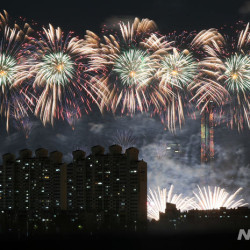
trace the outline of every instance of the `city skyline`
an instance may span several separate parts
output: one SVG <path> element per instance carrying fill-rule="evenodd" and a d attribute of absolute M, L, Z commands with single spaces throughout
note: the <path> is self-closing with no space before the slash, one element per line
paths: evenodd
<path fill-rule="evenodd" d="M 159 199 L 160 204 L 164 207 L 165 204 L 164 199 L 166 199 L 171 203 L 177 204 L 177 207 L 180 207 L 182 211 L 194 209 L 204 209 L 203 206 L 211 206 L 210 210 L 211 209 L 220 208 L 218 207 L 222 206 L 217 204 L 230 204 L 227 208 L 232 208 L 240 206 L 246 206 L 250 203 L 246 203 L 244 195 L 241 194 L 248 193 L 243 187 L 238 187 L 237 186 L 238 190 L 234 190 L 235 195 L 229 196 L 228 190 L 231 190 L 230 186 L 226 188 L 225 186 L 217 186 L 207 182 L 206 183 L 207 179 L 198 182 L 195 188 L 194 188 L 183 196 L 183 193 L 179 191 L 174 193 L 170 190 L 174 189 L 174 185 L 169 186 L 165 185 L 166 186 L 157 187 L 158 191 L 161 188 L 168 190 L 169 187 L 170 193 L 168 194 L 158 196 L 156 192 L 156 187 L 147 185 L 148 201 L 148 209 L 155 206 L 154 202 Z M 95 148 L 99 150 L 101 155 L 112 155 L 112 148 L 116 149 L 118 147 L 117 155 L 127 155 L 127 150 L 134 149 L 138 150 L 133 146 L 125 148 L 118 144 L 111 144 L 108 151 L 104 150 L 106 149 L 100 145 L 95 145 L 91 147 L 91 151 L 88 155 L 83 149 L 78 148 L 71 152 L 73 158 L 68 162 L 64 162 L 63 159 L 64 155 L 60 152 L 56 150 L 54 150 L 49 153 L 47 149 L 41 147 L 34 150 L 34 154 L 30 149 L 27 148 L 19 150 L 18 154 L 16 155 L 10 152 L 2 155 L 3 163 L 5 165 L 9 158 L 13 162 L 20 162 L 20 159 L 27 159 L 27 162 L 31 161 L 31 162 L 35 161 L 35 166 L 37 160 L 39 163 L 39 159 L 51 159 L 55 158 L 54 162 L 65 168 L 64 171 L 68 179 L 67 171 L 70 171 L 70 175 L 75 178 L 78 176 L 75 168 L 75 163 L 79 160 L 80 164 L 94 155 Z M 204 195 L 209 189 L 214 190 L 218 189 L 218 191 L 213 193 L 215 198 L 217 192 L 221 192 L 221 199 L 210 201 L 205 201 Z M 181 153 L 180 147 L 176 148 L 172 151 L 170 147 L 176 146 L 176 144 L 170 144 L 166 147 L 171 154 L 169 156 L 175 156 L 179 157 L 179 153 Z M 198 203 L 201 201 L 198 198 L 197 194 L 198 190 L 201 195 L 201 199 L 204 199 L 203 203 Z M 164 156 L 167 156 L 162 154 L 161 159 L 165 160 Z M 234 199 L 238 197 L 242 198 L 238 201 Z M 159 157 L 159 153 L 157 152 L 156 158 L 159 158 Z M 159 205 L 153 209 L 157 211 Z M 153 217 L 148 215 L 148 219 L 152 219 Z M 224 197 L 228 197 L 228 202 L 227 199 L 223 201 Z M 212 203 L 215 202 L 214 205 L 207 205 Z M 170 183 L 172 183 L 170 177 L 169 179 Z M 205 193 L 203 195 L 202 193 L 204 189 Z M 207 163 L 205 166 L 210 167 Z M 80 173 L 79 178 L 82 178 Z M 159 209 L 160 212 L 163 209 Z M 151 201 L 153 203 L 150 205 Z M 231 207 L 234 203 L 235 205 Z M 234 201 L 233 203 L 230 201 Z"/>

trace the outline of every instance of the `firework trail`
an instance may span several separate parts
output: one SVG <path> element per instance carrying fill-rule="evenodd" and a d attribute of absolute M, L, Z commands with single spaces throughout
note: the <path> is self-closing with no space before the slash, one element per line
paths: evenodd
<path fill-rule="evenodd" d="M 26 135 L 25 136 L 27 140 L 33 127 L 33 125 L 32 121 L 31 121 L 29 116 L 18 116 L 20 117 L 15 117 L 14 124 L 14 125 L 17 130 L 24 131 L 22 132 Z"/>
<path fill-rule="evenodd" d="M 163 157 L 167 156 L 167 151 L 169 147 L 168 146 L 166 143 L 160 143 L 162 144 L 158 144 L 155 151 L 156 151 L 155 154 L 156 158 L 158 159 L 162 159 Z"/>
<path fill-rule="evenodd" d="M 215 43 L 207 45 L 203 47 L 208 55 L 203 63 L 204 69 L 201 73 L 208 74 L 210 82 L 213 82 L 213 86 L 217 86 L 218 91 L 211 91 L 207 90 L 206 84 L 202 83 L 197 84 L 192 88 L 197 88 L 197 93 L 194 97 L 199 97 L 197 105 L 203 104 L 203 110 L 207 103 L 208 96 L 218 100 L 217 96 L 220 94 L 218 92 L 220 88 L 225 94 L 223 98 L 219 102 L 219 107 L 223 116 L 229 117 L 229 124 L 232 129 L 236 123 L 239 131 L 243 129 L 245 122 L 250 129 L 250 104 L 249 100 L 250 86 L 250 65 L 249 52 L 250 44 L 249 23 L 244 30 L 237 30 L 238 36 L 236 40 L 235 37 L 230 38 L 225 35 L 223 36 L 217 30 L 217 38 Z"/>
<path fill-rule="evenodd" d="M 130 130 L 117 130 L 115 135 L 112 138 L 112 144 L 116 144 L 119 145 L 125 150 L 130 147 L 132 147 L 136 145 L 136 140 L 137 140 L 136 136 L 134 136 L 132 131 Z"/>
<path fill-rule="evenodd" d="M 147 111 L 152 107 L 153 110 L 158 110 L 169 101 L 169 96 L 161 91 L 155 82 L 154 77 L 160 57 L 165 54 L 171 49 L 171 45 L 162 37 L 158 36 L 154 33 L 157 29 L 156 25 L 152 20 L 135 18 L 134 22 L 131 24 L 120 23 L 120 28 L 118 32 L 104 36 L 102 40 L 92 32 L 88 32 L 85 38 L 86 43 L 85 50 L 88 55 L 90 67 L 88 71 L 97 72 L 99 76 L 93 77 L 94 81 L 98 82 L 100 89 L 104 89 L 104 85 L 108 87 L 108 91 L 105 92 L 108 107 L 114 114 L 118 108 L 123 113 L 134 114 L 137 110 L 141 112 Z"/>
<path fill-rule="evenodd" d="M 235 202 L 235 199 L 237 195 L 242 189 L 243 188 L 239 188 L 236 192 L 231 195 L 223 189 L 219 187 L 214 187 L 214 191 L 213 189 L 212 191 L 209 185 L 207 189 L 204 186 L 202 190 L 198 185 L 199 193 L 193 192 L 195 196 L 197 202 L 195 206 L 196 206 L 196 209 L 203 210 L 218 209 L 221 207 L 225 207 L 228 209 L 235 208 L 248 205 L 247 203 L 243 203 L 244 199 L 236 200 Z"/>
<path fill-rule="evenodd" d="M 40 40 L 35 41 L 35 49 L 33 57 L 33 65 L 30 70 L 30 74 L 34 77 L 33 85 L 41 90 L 35 111 L 35 115 L 39 116 L 44 125 L 48 123 L 54 124 L 54 119 L 65 118 L 67 119 L 67 109 L 73 109 L 80 110 L 80 101 L 83 106 L 83 110 L 87 113 L 91 110 L 91 100 L 97 103 L 93 93 L 97 93 L 88 82 L 83 80 L 82 72 L 85 70 L 83 60 L 82 41 L 75 37 L 71 37 L 72 33 L 70 33 L 65 37 L 62 31 L 59 27 L 55 30 L 51 24 L 48 29 L 43 28 L 44 35 L 40 34 Z"/>
<path fill-rule="evenodd" d="M 75 130 L 75 125 L 77 121 L 77 120 L 81 118 L 81 111 L 79 106 L 72 106 L 70 107 L 66 107 L 65 110 L 65 114 L 63 116 L 66 121 L 67 121 L 70 126 L 71 126 L 72 130 Z"/>
<path fill-rule="evenodd" d="M 149 188 L 149 194 L 147 197 L 148 214 L 148 218 L 152 219 L 159 220 L 159 214 L 160 212 L 164 213 L 166 208 L 166 203 L 170 203 L 175 204 L 177 209 L 182 211 L 186 211 L 195 207 L 195 202 L 194 204 L 193 198 L 189 198 L 189 197 L 182 198 L 182 194 L 176 195 L 178 194 L 173 195 L 173 191 L 174 187 L 172 184 L 168 192 L 166 188 L 160 190 L 160 187 L 156 188 L 158 189 L 153 191 Z"/>
<path fill-rule="evenodd" d="M 0 115 L 6 118 L 6 126 L 7 132 L 9 129 L 9 121 L 10 117 L 18 118 L 18 115 L 28 115 L 28 110 L 30 110 L 34 100 L 34 96 L 31 96 L 29 92 L 29 88 L 27 84 L 28 74 L 28 69 L 27 58 L 28 52 L 26 48 L 27 44 L 29 40 L 28 34 L 30 33 L 31 29 L 29 25 L 25 24 L 22 31 L 17 24 L 13 29 L 9 25 L 9 21 L 7 12 L 4 12 L 4 14 L 0 14 L 0 88 L 1 86 L 0 95 Z"/>
<path fill-rule="evenodd" d="M 172 145 L 174 144 L 164 142 L 164 140 L 156 143 L 154 148 L 151 149 L 151 152 L 154 159 L 160 160 L 172 158 L 172 154 L 174 150 L 175 152 L 177 149 L 176 145 Z"/>

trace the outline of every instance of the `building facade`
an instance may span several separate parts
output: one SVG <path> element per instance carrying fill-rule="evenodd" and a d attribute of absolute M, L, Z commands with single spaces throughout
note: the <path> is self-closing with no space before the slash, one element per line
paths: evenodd
<path fill-rule="evenodd" d="M 2 198 L 0 204 L 0 209 L 5 210 L 41 210 L 62 209 L 66 209 L 66 164 L 62 163 L 62 153 L 56 151 L 52 152 L 48 156 L 48 151 L 45 149 L 37 149 L 33 158 L 32 155 L 32 151 L 26 149 L 19 152 L 19 156 L 17 160 L 13 154 L 7 154 L 3 155 L 2 178 Z"/>
<path fill-rule="evenodd" d="M 194 231 L 199 232 L 205 231 L 208 232 L 223 232 L 232 231 L 238 232 L 242 228 L 250 228 L 250 208 L 246 207 L 239 207 L 235 209 L 229 209 L 222 207 L 219 209 L 203 210 L 199 210 L 195 209 L 187 211 L 182 212 L 176 208 L 176 204 L 167 203 L 166 206 L 165 213 L 159 213 L 160 218 L 159 221 L 152 221 L 149 226 L 150 230 L 156 230 L 167 233 L 176 231 L 183 232 L 187 231 L 190 232 Z"/>
<path fill-rule="evenodd" d="M 5 220 L 6 228 L 18 227 L 18 225 L 23 225 L 21 231 L 25 228 L 28 231 L 32 229 L 37 230 L 43 228 L 47 230 L 53 228 L 60 231 L 63 227 L 69 230 L 79 229 L 87 231 L 104 230 L 118 230 L 139 231 L 146 228 L 147 220 L 147 164 L 142 160 L 138 160 L 139 151 L 135 148 L 128 148 L 124 154 L 121 147 L 117 145 L 109 146 L 109 153 L 104 154 L 104 148 L 100 146 L 92 147 L 90 155 L 86 157 L 85 152 L 78 150 L 73 152 L 73 161 L 67 165 L 62 162 L 62 153 L 56 151 L 49 154 L 47 150 L 42 148 L 36 150 L 34 157 L 31 150 L 26 149 L 19 152 L 18 159 L 12 154 L 7 154 L 3 155 L 3 164 L 0 168 L 0 202 L 1 220 Z M 61 229 L 58 229 L 57 225 L 61 225 Z"/>
<path fill-rule="evenodd" d="M 117 227 L 120 229 L 136 231 L 146 226 L 147 214 L 147 164 L 143 161 L 138 160 L 139 151 L 135 148 L 130 148 L 126 150 L 125 154 L 122 154 L 122 148 L 117 145 L 109 146 L 109 153 L 104 155 L 104 148 L 100 146 L 96 146 L 91 149 L 92 153 L 85 158 L 85 154 L 82 150 L 73 152 L 73 162 L 68 165 L 67 171 L 68 179 L 67 187 L 68 210 L 76 210 L 85 211 L 85 213 L 94 215 L 94 219 L 95 227 L 101 229 L 112 229 Z"/>

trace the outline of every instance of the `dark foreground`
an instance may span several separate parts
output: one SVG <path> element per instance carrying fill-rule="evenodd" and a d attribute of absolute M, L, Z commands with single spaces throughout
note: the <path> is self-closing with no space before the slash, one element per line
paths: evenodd
<path fill-rule="evenodd" d="M 180 249 L 212 249 L 210 250 L 219 249 L 223 250 L 226 249 L 250 249 L 250 240 L 237 240 L 238 234 L 237 232 L 206 232 L 182 232 L 171 234 L 147 233 L 136 234 L 120 233 L 102 233 L 91 235 L 52 235 L 40 236 L 35 238 L 25 239 L 16 239 L 7 235 L 1 235 L 0 242 L 1 249 L 31 249 L 38 250 L 42 249 L 47 250 L 51 249 L 55 250 L 70 249 L 68 250 L 81 249 L 125 249 L 130 250 L 134 249 L 139 250 L 150 249 L 155 250 L 160 248 L 165 250 L 172 248 L 173 250 Z"/>

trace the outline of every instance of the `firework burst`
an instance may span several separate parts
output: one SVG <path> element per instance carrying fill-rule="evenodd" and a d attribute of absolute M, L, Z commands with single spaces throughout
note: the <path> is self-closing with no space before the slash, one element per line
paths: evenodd
<path fill-rule="evenodd" d="M 162 122 L 170 131 L 174 132 L 176 128 L 176 124 L 178 121 L 180 128 L 185 120 L 184 113 L 194 115 L 194 111 L 189 101 L 191 98 L 191 86 L 195 85 L 199 82 L 200 74 L 203 65 L 202 61 L 205 57 L 203 49 L 203 46 L 215 43 L 217 36 L 216 32 L 212 29 L 208 31 L 203 31 L 197 34 L 194 32 L 189 33 L 187 32 L 183 32 L 178 35 L 175 32 L 168 35 L 168 40 L 173 42 L 174 48 L 166 55 L 161 57 L 160 63 L 156 75 L 160 83 L 159 86 L 162 92 L 171 97 L 170 100 L 160 113 Z"/>
<path fill-rule="evenodd" d="M 96 100 L 92 92 L 90 91 L 94 90 L 88 82 L 83 80 L 81 72 L 84 70 L 82 47 L 82 41 L 75 37 L 71 37 L 72 33 L 69 33 L 64 40 L 64 36 L 60 28 L 54 29 L 52 25 L 50 25 L 48 30 L 44 28 L 44 35 L 40 35 L 40 40 L 36 42 L 36 49 L 34 53 L 34 57 L 33 66 L 31 67 L 30 74 L 34 77 L 34 81 L 33 85 L 41 91 L 35 110 L 35 115 L 39 116 L 44 125 L 48 123 L 54 124 L 54 119 L 67 118 L 63 116 L 68 114 L 65 109 L 69 108 L 70 109 L 74 108 L 78 110 L 80 105 L 79 102 L 83 103 L 83 110 L 87 113 L 91 110 L 90 103 L 91 105 L 90 99 L 95 102 Z"/>
<path fill-rule="evenodd" d="M 250 110 L 249 95 L 250 91 L 249 76 L 250 72 L 249 63 L 249 47 L 250 43 L 249 24 L 248 24 L 245 29 L 238 33 L 238 39 L 232 38 L 232 40 L 217 33 L 217 39 L 215 43 L 204 46 L 204 49 L 208 55 L 203 63 L 204 69 L 202 73 L 210 79 L 207 81 L 214 84 L 212 86 L 216 89 L 208 89 L 206 85 L 201 82 L 195 86 L 198 90 L 195 97 L 199 96 L 197 104 L 198 105 L 202 104 L 204 108 L 207 103 L 208 97 L 218 100 L 219 107 L 222 111 L 221 113 L 229 118 L 229 122 L 231 129 L 236 123 L 238 130 L 242 130 L 246 121 L 248 127 L 250 128 Z M 219 91 L 226 94 L 219 100 L 218 96 L 220 96 Z"/>
<path fill-rule="evenodd" d="M 170 104 L 167 108 L 166 116 L 163 116 L 163 122 L 171 131 L 175 131 L 176 117 L 176 112 L 178 115 L 178 119 L 180 127 L 184 121 L 184 112 L 183 101 L 187 96 L 187 87 L 194 81 L 198 74 L 198 65 L 197 61 L 192 54 L 185 50 L 179 53 L 176 49 L 173 49 L 173 53 L 168 55 L 164 57 L 160 64 L 157 74 L 156 74 L 160 82 L 159 86 L 163 92 L 167 93 L 172 96 L 172 100 Z"/>
<path fill-rule="evenodd" d="M 120 29 L 118 33 L 111 34 L 108 36 L 104 36 L 104 43 L 101 42 L 101 39 L 92 33 L 88 33 L 85 40 L 88 41 L 85 50 L 89 52 L 88 56 L 90 60 L 90 71 L 97 72 L 101 75 L 98 79 L 101 90 L 104 86 L 108 86 L 107 99 L 108 107 L 115 113 L 119 106 L 122 113 L 126 112 L 130 114 L 135 113 L 137 109 L 141 112 L 148 111 L 151 105 L 154 110 L 159 110 L 161 106 L 166 104 L 169 96 L 161 92 L 155 83 L 154 78 L 158 63 L 160 57 L 165 54 L 171 49 L 170 43 L 164 40 L 164 37 L 159 37 L 154 33 L 157 29 L 153 21 L 146 19 L 140 21 L 137 17 L 132 24 L 128 24 L 120 23 Z"/>
<path fill-rule="evenodd" d="M 231 195 L 224 189 L 222 189 L 219 187 L 214 187 L 214 191 L 213 189 L 212 191 L 209 185 L 207 189 L 204 186 L 202 190 L 198 185 L 199 193 L 193 192 L 195 196 L 197 201 L 196 208 L 200 210 L 203 210 L 218 209 L 221 207 L 225 207 L 228 209 L 235 208 L 247 205 L 247 203 L 243 203 L 243 199 L 238 200 L 234 201 L 237 195 L 242 189 L 243 188 L 239 188 L 236 192 Z"/>
<path fill-rule="evenodd" d="M 225 83 L 229 91 L 238 93 L 239 92 L 250 91 L 250 59 L 248 55 L 238 55 L 236 54 L 230 58 L 227 58 L 225 62 L 225 72 L 224 70 Z"/>
<path fill-rule="evenodd" d="M 159 220 L 159 214 L 160 212 L 164 213 L 166 208 L 166 203 L 169 203 L 176 204 L 177 209 L 181 210 L 182 211 L 186 211 L 195 207 L 194 204 L 193 198 L 189 198 L 189 197 L 182 198 L 182 194 L 176 195 L 178 194 L 173 194 L 174 185 L 171 185 L 169 190 L 168 192 L 166 188 L 162 189 L 161 190 L 158 186 L 157 190 L 151 191 L 153 190 L 149 189 L 149 195 L 147 196 L 148 218 L 152 219 Z"/>
<path fill-rule="evenodd" d="M 0 34 L 1 38 L 0 43 L 0 85 L 1 89 L 0 94 L 0 114 L 6 118 L 6 129 L 9 130 L 9 120 L 10 116 L 18 119 L 18 115 L 28 115 L 28 110 L 31 110 L 31 106 L 33 105 L 34 96 L 31 96 L 29 92 L 27 83 L 28 75 L 28 69 L 27 58 L 28 52 L 26 48 L 26 44 L 29 40 L 28 36 L 27 36 L 31 29 L 28 24 L 25 24 L 22 31 L 16 24 L 14 28 L 9 27 L 8 20 L 8 15 L 5 11 L 4 14 L 0 14 Z"/>
<path fill-rule="evenodd" d="M 197 73 L 197 63 L 193 56 L 187 52 L 178 53 L 176 49 L 174 49 L 174 53 L 164 57 L 161 63 L 160 69 L 159 69 L 158 73 L 157 73 L 161 80 L 161 85 L 165 86 L 167 82 L 172 87 L 183 88 L 188 85 L 188 84 L 194 80 L 194 77 Z"/>

